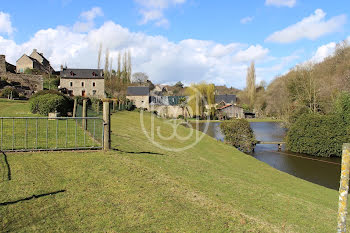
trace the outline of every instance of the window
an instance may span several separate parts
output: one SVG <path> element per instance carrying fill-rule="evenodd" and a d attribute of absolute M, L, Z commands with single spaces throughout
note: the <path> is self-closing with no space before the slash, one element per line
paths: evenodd
<path fill-rule="evenodd" d="M 81 82 L 81 86 L 84 87 L 84 82 Z"/>
<path fill-rule="evenodd" d="M 96 95 L 96 90 L 94 90 L 92 91 L 93 95 Z"/>
<path fill-rule="evenodd" d="M 73 82 L 70 82 L 69 86 L 72 87 L 73 86 Z"/>
<path fill-rule="evenodd" d="M 93 87 L 95 87 L 95 82 L 93 82 Z"/>

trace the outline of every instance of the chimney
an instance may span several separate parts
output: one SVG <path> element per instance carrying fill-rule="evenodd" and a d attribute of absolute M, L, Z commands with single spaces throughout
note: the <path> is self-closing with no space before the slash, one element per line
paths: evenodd
<path fill-rule="evenodd" d="M 60 67 L 60 71 L 63 71 L 63 65 L 61 63 Z"/>

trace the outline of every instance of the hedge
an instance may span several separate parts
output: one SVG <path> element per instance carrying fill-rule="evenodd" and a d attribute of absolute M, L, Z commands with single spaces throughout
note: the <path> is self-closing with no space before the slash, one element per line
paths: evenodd
<path fill-rule="evenodd" d="M 337 156 L 341 157 L 342 151 L 342 144 L 345 143 L 350 142 L 349 125 L 346 123 L 341 115 L 330 115 L 308 114 L 304 114 L 298 118 L 296 122 L 292 125 L 287 134 L 287 149 L 293 152 L 303 153 L 316 156 L 326 157 Z"/>
<path fill-rule="evenodd" d="M 223 133 L 225 137 L 225 142 L 230 144 L 240 150 L 244 152 L 251 152 L 254 148 L 254 146 L 256 142 L 254 134 L 252 130 L 248 121 L 244 119 L 231 119 L 233 120 L 223 122 L 220 126 L 221 130 Z"/>
<path fill-rule="evenodd" d="M 38 113 L 42 115 L 48 115 L 48 113 L 57 111 L 58 112 L 64 116 L 68 114 L 66 113 L 72 110 L 72 105 L 71 101 L 68 97 L 60 95 L 54 94 L 42 94 L 32 97 L 30 100 L 30 104 L 31 112 L 34 113 Z"/>

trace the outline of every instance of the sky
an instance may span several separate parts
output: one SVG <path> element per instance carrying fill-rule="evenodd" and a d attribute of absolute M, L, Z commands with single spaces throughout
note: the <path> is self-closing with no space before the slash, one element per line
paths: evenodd
<path fill-rule="evenodd" d="M 0 9 L 0 54 L 5 54 L 7 61 L 14 64 L 25 53 L 29 55 L 34 48 L 44 53 L 45 57 L 49 59 L 53 67 L 58 70 L 61 64 L 66 65 L 70 68 L 97 68 L 97 61 L 99 46 L 103 47 L 102 66 L 104 62 L 104 54 L 107 48 L 111 57 L 112 67 L 116 69 L 118 53 L 131 52 L 133 72 L 145 72 L 155 84 L 173 84 L 180 81 L 187 85 L 196 82 L 204 81 L 218 85 L 232 86 L 240 89 L 244 88 L 247 68 L 251 62 L 255 62 L 257 82 L 264 81 L 269 84 L 274 78 L 287 72 L 296 65 L 308 62 L 316 63 L 333 54 L 337 43 L 350 39 L 349 17 L 350 5 L 347 0 L 251 0 L 247 1 L 235 0 L 111 0 L 104 1 L 82 0 L 17 0 L 7 1 L 1 0 Z"/>

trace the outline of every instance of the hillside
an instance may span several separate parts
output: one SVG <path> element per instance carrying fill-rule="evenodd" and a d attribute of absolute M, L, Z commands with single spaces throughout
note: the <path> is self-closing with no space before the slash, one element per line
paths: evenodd
<path fill-rule="evenodd" d="M 335 53 L 327 58 L 322 62 L 315 64 L 310 63 L 299 65 L 290 70 L 287 74 L 277 77 L 268 87 L 265 96 L 261 97 L 266 101 L 267 106 L 265 110 L 266 114 L 281 117 L 288 117 L 291 113 L 295 114 L 299 112 L 317 112 L 325 114 L 332 113 L 334 102 L 338 94 L 343 91 L 350 92 L 350 46 L 345 42 L 338 44 Z"/>
<path fill-rule="evenodd" d="M 153 231 L 188 232 L 332 232 L 336 228 L 338 192 L 299 179 L 279 171 L 208 136 L 204 136 L 203 140 L 193 148 L 180 152 L 170 152 L 154 146 L 141 131 L 139 112 L 120 112 L 112 115 L 112 145 L 114 150 L 108 153 L 98 152 L 53 152 L 31 153 L 8 153 L 7 158 L 11 168 L 12 180 L 8 181 L 7 176 L 3 175 L 0 184 L 0 203 L 14 201 L 35 195 L 60 191 L 58 193 L 0 206 L 0 231 L 20 231 L 24 232 L 51 231 L 89 232 L 94 231 L 115 232 L 148 232 Z M 155 126 L 161 126 L 161 133 L 166 136 L 171 134 L 169 125 L 160 119 L 155 119 Z M 168 140 L 168 146 L 179 146 L 182 144 L 174 140 Z M 189 129 L 180 126 L 178 134 L 187 134 Z M 145 128 L 149 129 L 150 114 L 145 116 Z M 5 167 L 1 166 L 1 174 L 8 174 Z M 5 159 L 1 154 L 1 164 Z M 4 114 L 1 107 L 0 115 Z M 193 135 L 189 140 L 195 140 Z"/>

